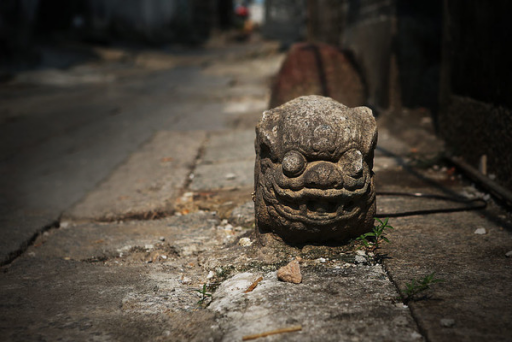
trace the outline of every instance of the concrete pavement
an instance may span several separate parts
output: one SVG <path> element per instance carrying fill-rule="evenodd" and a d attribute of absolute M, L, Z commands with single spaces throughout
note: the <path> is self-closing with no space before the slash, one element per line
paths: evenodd
<path fill-rule="evenodd" d="M 225 129 L 233 126 L 233 116 L 254 114 L 262 110 L 266 104 L 268 80 L 277 69 L 282 56 L 275 53 L 277 46 L 271 42 L 248 47 L 239 46 L 195 52 L 187 56 L 147 52 L 123 52 L 102 50 L 98 61 L 76 66 L 67 70 L 54 70 L 50 72 L 27 72 L 0 87 L 0 202 L 0 264 L 7 262 L 17 255 L 38 232 L 55 225 L 62 213 L 80 200 L 103 180 L 134 151 L 152 138 L 156 132 L 164 130 L 180 131 Z M 236 66 L 238 60 L 245 60 L 245 65 Z M 255 54 L 262 58 L 246 60 Z M 91 75 L 98 75 L 95 82 L 91 82 Z"/>
<path fill-rule="evenodd" d="M 7 192 L 30 199 L 36 209 L 41 207 L 55 227 L 42 232 L 21 255 L 3 267 L 0 276 L 0 339 L 5 341 L 62 340 L 138 341 L 240 341 L 243 336 L 299 325 L 302 330 L 259 339 L 272 341 L 507 341 L 511 335 L 512 259 L 505 255 L 512 250 L 511 214 L 491 203 L 487 210 L 390 219 L 395 229 L 387 234 L 391 242 L 372 255 L 352 244 L 336 247 L 309 246 L 280 248 L 260 247 L 254 240 L 251 202 L 254 126 L 266 104 L 268 79 L 277 69 L 282 56 L 272 55 L 227 62 L 218 61 L 203 68 L 180 68 L 154 75 L 143 74 L 148 88 L 128 77 L 125 84 L 137 83 L 139 88 L 126 109 L 134 108 L 124 132 L 113 129 L 124 120 L 104 118 L 94 124 L 47 138 L 46 154 L 23 161 L 21 155 L 30 156 L 35 150 L 26 142 L 20 155 L 4 159 L 7 169 L 29 167 L 20 177 L 9 173 L 2 186 L 33 177 L 32 183 L 22 184 L 25 192 Z M 406 191 L 451 194 L 483 195 L 434 157 L 442 148 L 429 127 L 427 113 L 417 112 L 384 114 L 378 119 L 380 138 L 375 163 L 377 191 Z M 378 212 L 392 212 L 452 205 L 433 201 L 378 197 Z M 443 281 L 405 305 L 401 297 L 407 284 L 434 272 Z M 300 256 L 304 282 L 297 285 L 277 281 L 275 270 Z M 46 174 L 36 167 L 52 154 L 55 171 Z M 77 148 L 77 155 L 67 161 L 64 136 Z M 392 117 L 405 114 L 408 129 L 399 129 Z M 2 233 L 18 225 L 16 217 L 7 215 L 12 225 L 2 225 Z M 152 83 L 153 77 L 163 84 L 175 84 L 175 92 Z M 51 180 L 63 182 L 44 198 Z M 78 164 L 79 156 L 91 154 L 89 163 Z M 252 292 L 244 293 L 259 277 L 263 278 Z M 42 228 L 33 223 L 26 236 Z M 32 207 L 19 205 L 21 216 Z M 14 246 L 23 241 L 7 236 Z M 484 227 L 484 235 L 474 232 Z"/>

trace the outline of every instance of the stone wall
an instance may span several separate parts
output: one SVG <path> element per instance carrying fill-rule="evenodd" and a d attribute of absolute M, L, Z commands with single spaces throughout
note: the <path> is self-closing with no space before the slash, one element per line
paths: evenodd
<path fill-rule="evenodd" d="M 88 13 L 86 20 L 88 28 L 106 35 L 112 35 L 116 38 L 122 38 L 132 40 L 140 40 L 152 42 L 171 42 L 200 43 L 208 38 L 210 30 L 217 21 L 217 10 L 219 1 L 211 0 L 207 1 L 201 0 L 170 0 L 166 1 L 156 0 L 113 0 L 109 1 L 93 0 L 85 0 Z"/>
<path fill-rule="evenodd" d="M 133 41 L 145 43 L 201 43 L 207 40 L 212 30 L 229 28 L 233 14 L 233 0 L 140 0 L 76 0 L 72 1 L 62 0 L 2 0 L 0 4 L 0 52 L 4 55 L 30 48 L 41 38 L 60 36 L 72 40 L 83 40 L 98 43 L 109 43 L 116 40 Z"/>
<path fill-rule="evenodd" d="M 343 30 L 342 47 L 351 51 L 361 71 L 367 87 L 368 96 L 367 101 L 368 105 L 377 108 L 387 108 L 389 105 L 390 91 L 389 93 L 390 77 L 390 70 L 392 50 L 392 41 L 394 25 L 395 9 L 393 0 L 372 0 L 362 1 L 348 0 L 348 5 L 346 8 L 346 13 L 345 26 Z"/>
<path fill-rule="evenodd" d="M 437 130 L 452 154 L 461 156 L 477 169 L 482 159 L 487 159 L 487 174 L 512 191 L 512 133 L 512 78 L 508 69 L 512 56 L 508 45 L 512 28 L 512 22 L 509 17 L 512 12 L 512 3 L 503 0 L 488 2 L 473 0 L 341 0 L 337 1 L 308 1 L 308 40 L 315 42 L 329 42 L 351 52 L 367 89 L 366 104 L 376 109 L 390 109 L 426 107 L 430 110 Z M 341 37 L 339 41 L 332 37 L 333 32 Z"/>
<path fill-rule="evenodd" d="M 512 10 L 512 3 L 505 1 L 482 2 L 475 0 L 444 1 L 444 12 L 443 58 L 441 71 L 441 111 L 439 117 L 439 131 L 453 154 L 461 156 L 476 169 L 484 154 L 487 158 L 487 174 L 512 191 L 512 135 L 510 131 L 512 127 L 512 80 L 509 69 L 512 53 L 508 47 L 512 23 L 509 17 Z"/>

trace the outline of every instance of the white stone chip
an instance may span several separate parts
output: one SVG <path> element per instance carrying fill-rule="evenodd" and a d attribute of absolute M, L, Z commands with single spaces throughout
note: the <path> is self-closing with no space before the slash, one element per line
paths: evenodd
<path fill-rule="evenodd" d="M 450 318 L 444 318 L 440 320 L 440 325 L 443 327 L 451 328 L 452 327 L 455 325 L 455 320 Z"/>
<path fill-rule="evenodd" d="M 474 234 L 481 235 L 485 235 L 487 232 L 485 228 L 479 228 L 475 230 L 474 233 Z"/>
<path fill-rule="evenodd" d="M 246 247 L 251 246 L 253 242 L 249 239 L 251 238 L 243 237 L 245 238 L 241 238 L 238 243 L 241 246 Z"/>
<path fill-rule="evenodd" d="M 225 178 L 229 180 L 233 180 L 237 178 L 236 174 L 232 173 L 229 173 L 225 175 Z"/>

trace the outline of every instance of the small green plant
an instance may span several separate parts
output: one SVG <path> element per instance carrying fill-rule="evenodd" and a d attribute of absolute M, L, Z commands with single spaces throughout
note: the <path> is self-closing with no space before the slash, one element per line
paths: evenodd
<path fill-rule="evenodd" d="M 435 271 L 420 280 L 413 280 L 409 283 L 406 283 L 406 288 L 403 290 L 404 294 L 404 304 L 412 300 L 416 300 L 418 294 L 423 292 L 429 289 L 431 285 L 437 283 L 442 282 L 445 280 L 435 278 Z"/>
<path fill-rule="evenodd" d="M 356 240 L 361 242 L 364 247 L 368 250 L 374 251 L 379 248 L 383 241 L 389 243 L 389 240 L 384 234 L 387 229 L 394 229 L 388 222 L 389 218 L 384 219 L 384 222 L 378 218 L 374 218 L 379 224 L 374 226 L 372 231 L 361 235 Z"/>
<path fill-rule="evenodd" d="M 197 303 L 198 305 L 202 305 L 204 302 L 208 297 L 212 297 L 212 294 L 208 292 L 207 291 L 207 284 L 205 283 L 201 289 L 199 289 L 193 290 L 201 294 L 202 297 L 201 298 Z"/>

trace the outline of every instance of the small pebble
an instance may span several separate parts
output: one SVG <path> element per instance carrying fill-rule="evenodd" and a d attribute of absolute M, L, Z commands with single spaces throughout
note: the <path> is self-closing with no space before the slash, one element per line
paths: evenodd
<path fill-rule="evenodd" d="M 161 236 L 160 238 L 159 236 L 159 240 L 162 242 L 166 241 L 165 240 L 165 237 Z"/>
<path fill-rule="evenodd" d="M 475 230 L 474 233 L 474 234 L 481 235 L 485 235 L 487 233 L 485 228 L 479 228 Z"/>
<path fill-rule="evenodd" d="M 215 273 L 213 271 L 209 271 L 208 276 L 207 274 L 207 279 L 210 279 L 214 277 L 215 275 Z"/>
<path fill-rule="evenodd" d="M 451 328 L 452 327 L 455 325 L 455 320 L 453 319 L 448 318 L 444 318 L 440 320 L 440 325 L 443 327 Z"/>
<path fill-rule="evenodd" d="M 359 255 L 365 256 L 366 254 L 366 252 L 362 250 L 358 250 L 357 249 L 356 254 Z"/>
<path fill-rule="evenodd" d="M 238 243 L 241 246 L 246 247 L 251 246 L 253 242 L 249 239 L 251 238 L 243 237 L 245 238 L 241 238 Z"/>
<path fill-rule="evenodd" d="M 512 250 L 510 251 L 505 254 L 507 258 L 511 258 L 512 256 Z"/>
<path fill-rule="evenodd" d="M 420 339 L 422 339 L 422 335 L 417 332 L 413 332 L 411 335 L 411 339 L 415 340 Z"/>
<path fill-rule="evenodd" d="M 299 262 L 297 260 L 293 260 L 287 265 L 280 268 L 277 272 L 277 276 L 279 280 L 296 284 L 298 284 L 302 282 L 302 276 L 301 274 Z"/>
<path fill-rule="evenodd" d="M 325 263 L 326 261 L 326 259 L 321 257 L 321 258 L 316 259 L 321 263 Z"/>
<path fill-rule="evenodd" d="M 365 256 L 360 255 L 356 255 L 354 260 L 355 260 L 356 265 L 357 264 L 366 264 L 367 262 L 367 260 Z"/>

